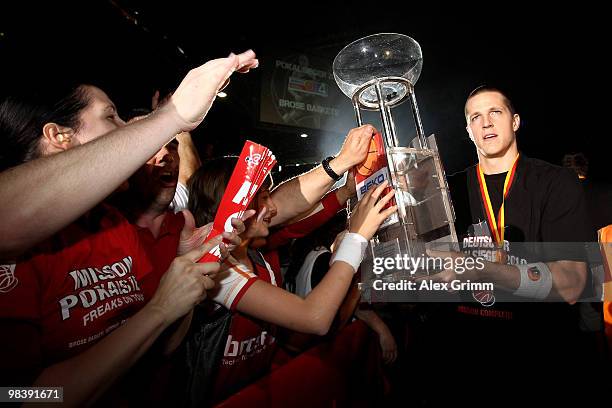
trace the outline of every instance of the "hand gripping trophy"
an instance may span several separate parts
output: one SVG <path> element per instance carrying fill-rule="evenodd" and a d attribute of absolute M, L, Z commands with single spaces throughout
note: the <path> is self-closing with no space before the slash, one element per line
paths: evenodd
<path fill-rule="evenodd" d="M 426 249 L 433 246 L 437 249 L 456 249 L 457 238 L 454 226 L 454 212 L 434 135 L 425 136 L 414 91 L 414 87 L 420 75 L 423 60 L 420 45 L 407 35 L 383 33 L 368 36 L 353 42 L 340 51 L 333 63 L 333 71 L 335 79 L 342 92 L 352 100 L 358 126 L 362 125 L 362 110 L 376 111 L 380 112 L 383 134 L 373 137 L 367 160 L 353 170 L 359 199 L 371 188 L 387 178 L 395 189 L 395 201 L 398 206 L 398 212 L 385 221 L 371 241 L 365 258 L 361 265 L 362 277 L 362 299 L 370 301 L 415 300 L 405 296 L 395 297 L 390 293 L 374 293 L 372 284 L 376 281 L 395 282 L 437 272 L 427 260 Z M 417 134 L 407 148 L 399 146 L 392 109 L 409 100 Z M 382 268 L 384 260 L 391 258 L 399 262 L 388 262 Z"/>

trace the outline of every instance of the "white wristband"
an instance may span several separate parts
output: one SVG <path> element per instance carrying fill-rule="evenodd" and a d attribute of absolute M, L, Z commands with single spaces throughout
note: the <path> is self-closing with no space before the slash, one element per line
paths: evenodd
<path fill-rule="evenodd" d="M 368 242 L 363 236 L 357 233 L 346 233 L 343 238 L 340 244 L 334 253 L 330 261 L 330 265 L 337 261 L 342 261 L 347 263 L 353 267 L 355 273 L 358 269 L 364 257 Z"/>
<path fill-rule="evenodd" d="M 539 261 L 538 263 L 515 265 L 520 270 L 520 284 L 517 290 L 512 294 L 519 296 L 533 299 L 542 300 L 547 298 L 552 288 L 552 273 L 546 264 Z"/>

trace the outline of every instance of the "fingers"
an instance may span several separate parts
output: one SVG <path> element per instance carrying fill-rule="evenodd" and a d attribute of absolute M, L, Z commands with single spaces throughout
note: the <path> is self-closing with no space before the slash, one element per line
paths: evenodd
<path fill-rule="evenodd" d="M 256 214 L 256 210 L 252 209 L 250 209 L 244 212 L 242 217 L 241 218 L 243 222 L 250 218 L 251 217 Z"/>
<path fill-rule="evenodd" d="M 381 209 L 394 197 L 395 193 L 395 192 L 392 188 L 390 192 L 389 192 L 382 198 L 377 202 L 375 206 L 380 210 Z"/>
<path fill-rule="evenodd" d="M 352 135 L 356 135 L 360 137 L 368 137 L 368 143 L 370 137 L 377 133 L 377 132 L 376 128 L 372 125 L 370 124 L 366 124 L 359 127 L 353 129 L 349 132 L 349 136 Z"/>
<path fill-rule="evenodd" d="M 391 352 L 391 357 L 389 363 L 390 364 L 394 363 L 396 361 L 397 357 L 397 350 L 395 350 Z"/>
<path fill-rule="evenodd" d="M 222 243 L 222 234 L 219 234 L 202 245 L 206 248 L 206 252 L 210 251 L 212 249 Z"/>
<path fill-rule="evenodd" d="M 237 72 L 244 73 L 248 72 L 250 69 L 257 68 L 259 62 L 254 51 L 252 50 L 249 50 L 237 55 L 238 63 L 236 70 Z"/>
<path fill-rule="evenodd" d="M 237 218 L 232 218 L 231 220 L 231 224 L 233 228 L 233 231 L 237 234 L 242 234 L 246 229 L 245 223 L 241 219 Z"/>
<path fill-rule="evenodd" d="M 202 235 L 203 233 L 206 237 L 209 234 L 213 227 L 213 222 L 211 222 L 197 229 L 200 231 L 202 231 Z"/>
<path fill-rule="evenodd" d="M 207 75 L 212 80 L 218 84 L 216 88 L 217 92 L 223 88 L 227 83 L 230 77 L 237 67 L 238 63 L 238 57 L 232 53 L 227 58 L 223 58 L 211 61 L 196 69 L 197 74 L 202 75 Z"/>
<path fill-rule="evenodd" d="M 220 257 L 219 262 L 223 262 L 229 256 L 230 252 L 228 246 L 224 243 L 223 242 L 219 244 L 220 253 Z"/>
<path fill-rule="evenodd" d="M 221 265 L 217 262 L 207 262 L 203 263 L 198 263 L 193 265 L 191 271 L 200 275 L 209 277 L 214 278 L 219 271 Z"/>
<path fill-rule="evenodd" d="M 210 277 L 205 275 L 205 276 L 201 277 L 203 278 L 203 283 L 205 291 L 206 290 L 210 290 L 214 288 L 215 286 L 215 281 Z"/>
<path fill-rule="evenodd" d="M 257 222 L 261 222 L 266 214 L 267 212 L 267 207 L 263 206 L 263 207 L 256 219 Z"/>
<path fill-rule="evenodd" d="M 378 199 L 382 193 L 382 191 L 388 186 L 388 182 L 389 181 L 385 180 L 383 182 L 378 185 L 375 189 L 372 189 L 366 193 L 366 195 L 362 198 L 362 202 L 364 199 L 368 200 L 373 199 L 373 203 L 375 203 Z"/>
<path fill-rule="evenodd" d="M 196 228 L 195 220 L 192 214 L 189 210 L 185 209 L 181 211 L 181 212 L 184 218 L 184 224 L 183 231 L 188 230 L 186 231 L 190 231 Z"/>
<path fill-rule="evenodd" d="M 242 241 L 237 232 L 225 232 L 221 234 L 225 241 L 229 242 L 230 245 L 238 246 L 240 245 Z"/>
<path fill-rule="evenodd" d="M 390 207 L 381 212 L 380 215 L 383 220 L 387 218 L 391 215 L 397 211 L 397 205 L 394 205 Z"/>
<path fill-rule="evenodd" d="M 214 247 L 220 244 L 222 236 L 218 235 L 206 243 L 197 247 L 184 255 L 182 256 L 193 262 L 197 262 L 208 252 Z"/>

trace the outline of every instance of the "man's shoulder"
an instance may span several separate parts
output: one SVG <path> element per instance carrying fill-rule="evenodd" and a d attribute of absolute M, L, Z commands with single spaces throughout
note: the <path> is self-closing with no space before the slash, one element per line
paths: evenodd
<path fill-rule="evenodd" d="M 474 170 L 476 167 L 478 163 L 474 163 L 476 164 L 471 165 L 466 168 L 462 170 L 457 171 L 453 173 L 447 174 L 447 178 L 459 178 L 466 177 L 469 172 Z"/>
<path fill-rule="evenodd" d="M 577 180 L 577 175 L 570 169 L 557 165 L 548 162 L 540 159 L 528 157 L 523 157 L 523 167 L 527 170 L 529 174 L 535 175 L 541 177 L 549 177 L 553 178 L 560 177 L 573 179 Z"/>
<path fill-rule="evenodd" d="M 550 195 L 559 192 L 577 194 L 581 194 L 582 191 L 577 174 L 573 170 L 538 159 L 525 157 L 521 165 L 522 169 L 520 177 L 524 179 L 528 189 L 532 188 L 544 194 L 548 191 Z"/>
<path fill-rule="evenodd" d="M 457 193 L 464 194 L 468 188 L 468 177 L 470 173 L 475 171 L 477 164 L 474 164 L 462 170 L 446 175 L 447 183 L 451 193 Z"/>
<path fill-rule="evenodd" d="M 476 164 L 474 164 L 462 170 L 457 171 L 446 175 L 447 182 L 451 185 L 454 184 L 458 183 L 463 182 L 467 179 L 468 173 L 473 170 L 476 166 Z"/>

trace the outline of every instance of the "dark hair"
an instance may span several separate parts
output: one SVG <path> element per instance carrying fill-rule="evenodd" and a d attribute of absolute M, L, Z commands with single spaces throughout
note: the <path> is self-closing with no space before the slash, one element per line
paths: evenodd
<path fill-rule="evenodd" d="M 501 94 L 503 98 L 504 103 L 507 107 L 513 116 L 516 112 L 516 111 L 510 99 L 505 92 L 496 87 L 487 85 L 481 85 L 471 91 L 466 100 L 464 107 L 464 114 L 467 115 L 467 102 L 473 97 L 479 94 L 486 92 L 495 92 Z"/>
<path fill-rule="evenodd" d="M 40 156 L 40 141 L 44 124 L 52 122 L 78 130 L 80 124 L 79 117 L 81 111 L 89 105 L 90 98 L 85 85 L 71 85 L 60 89 L 60 88 L 31 91 L 7 96 L 0 104 L 0 135 L 2 148 L 0 152 L 0 171 L 34 159 Z"/>
<path fill-rule="evenodd" d="M 201 226 L 213 221 L 226 188 L 238 160 L 238 156 L 225 156 L 205 161 L 202 165 L 190 178 L 187 183 L 189 197 L 188 208 L 193 215 L 197 226 Z M 271 188 L 273 181 L 270 174 L 262 183 L 259 192 L 263 188 Z"/>
<path fill-rule="evenodd" d="M 567 168 L 574 170 L 579 176 L 586 177 L 588 173 L 589 163 L 587 158 L 584 153 L 580 152 L 573 154 L 565 154 L 562 160 L 562 165 Z"/>
<path fill-rule="evenodd" d="M 188 181 L 187 186 L 189 193 L 189 201 L 188 206 L 195 219 L 197 226 L 201 226 L 213 221 L 219 205 L 234 168 L 237 162 L 238 158 L 234 156 L 226 156 L 205 161 L 199 169 L 192 175 Z"/>

